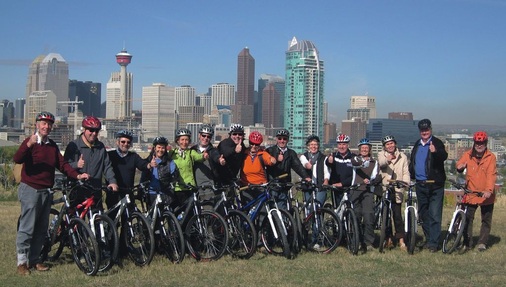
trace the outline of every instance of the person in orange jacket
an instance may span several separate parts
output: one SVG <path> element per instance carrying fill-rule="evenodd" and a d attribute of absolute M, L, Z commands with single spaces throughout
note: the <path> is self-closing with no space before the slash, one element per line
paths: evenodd
<path fill-rule="evenodd" d="M 249 143 L 250 147 L 244 151 L 246 155 L 240 172 L 240 176 L 241 186 L 246 186 L 249 184 L 262 184 L 268 182 L 265 166 L 273 166 L 277 160 L 266 151 L 261 149 L 260 146 L 263 141 L 263 137 L 261 133 L 257 131 L 252 131 L 249 136 Z M 260 192 L 254 189 L 250 189 L 245 192 L 246 197 L 255 198 Z"/>
<path fill-rule="evenodd" d="M 466 217 L 467 221 L 464 233 L 464 247 L 467 251 L 472 248 L 472 231 L 475 212 L 480 205 L 481 213 L 481 228 L 477 247 L 479 251 L 485 251 L 487 248 L 487 244 L 490 233 L 495 199 L 494 189 L 497 175 L 496 158 L 494 154 L 487 149 L 488 137 L 485 131 L 479 131 L 474 134 L 473 139 L 474 143 L 472 149 L 464 153 L 456 165 L 458 172 L 462 172 L 466 169 L 466 176 L 467 188 L 472 191 L 478 191 L 484 193 L 481 197 L 474 193 L 466 195 L 466 202 L 468 206 Z"/>

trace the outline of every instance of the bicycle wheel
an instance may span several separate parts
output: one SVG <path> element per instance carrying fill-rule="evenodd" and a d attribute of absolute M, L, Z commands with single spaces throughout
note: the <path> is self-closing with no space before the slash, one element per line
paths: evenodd
<path fill-rule="evenodd" d="M 148 221 L 141 213 L 135 211 L 130 214 L 129 218 L 126 219 L 123 225 L 125 234 L 124 238 L 126 247 L 130 258 L 133 260 L 136 265 L 141 266 L 149 265 L 154 256 L 154 234 Z"/>
<path fill-rule="evenodd" d="M 58 259 L 62 252 L 65 245 L 67 241 L 67 234 L 64 232 L 65 228 L 65 222 L 59 218 L 59 212 L 55 209 L 51 209 L 49 218 L 50 226 L 49 224 L 47 235 L 41 251 L 40 261 L 43 262 L 47 260 L 50 261 L 54 261 Z M 51 240 L 52 237 L 55 240 Z M 56 223 L 59 222 L 59 224 Z"/>
<path fill-rule="evenodd" d="M 416 230 L 416 214 L 413 206 L 408 207 L 406 222 L 407 222 L 406 238 L 406 242 L 407 250 L 409 254 L 413 254 L 415 249 L 416 243 L 416 235 L 417 237 Z"/>
<path fill-rule="evenodd" d="M 304 243 L 303 231 L 302 222 L 300 215 L 299 210 L 297 207 L 293 206 L 290 210 L 290 214 L 292 215 L 295 225 L 296 229 L 296 232 L 295 241 L 292 248 L 295 254 L 296 253 L 297 254 L 301 252 L 302 248 L 302 246 Z"/>
<path fill-rule="evenodd" d="M 96 240 L 89 226 L 80 218 L 72 218 L 69 225 L 69 241 L 73 258 L 79 269 L 87 275 L 95 275 L 98 270 L 100 262 L 100 251 Z"/>
<path fill-rule="evenodd" d="M 228 242 L 228 229 L 225 220 L 217 213 L 213 211 L 202 211 L 201 214 L 192 216 L 186 225 L 185 230 L 185 237 L 188 250 L 194 258 L 200 261 L 216 260 L 222 257 L 226 249 Z"/>
<path fill-rule="evenodd" d="M 256 230 L 253 224 L 247 215 L 240 211 L 236 210 L 229 210 L 229 213 L 226 219 L 228 225 L 229 233 L 229 237 L 228 252 L 234 257 L 243 259 L 247 259 L 251 257 L 255 252 L 257 247 L 258 237 Z"/>
<path fill-rule="evenodd" d="M 465 214 L 463 210 L 459 210 L 455 215 L 453 219 L 453 224 L 449 229 L 447 234 L 443 242 L 443 247 L 442 249 L 443 253 L 450 254 L 458 248 L 461 247 L 465 224 L 466 224 L 466 218 Z"/>
<path fill-rule="evenodd" d="M 306 240 L 305 244 L 307 249 L 319 253 L 326 254 L 331 252 L 336 249 L 340 242 L 342 235 L 342 229 L 340 221 L 333 211 L 325 208 L 321 208 L 316 211 L 316 215 L 313 211 L 307 218 L 304 223 L 305 236 Z"/>
<path fill-rule="evenodd" d="M 350 208 L 346 208 L 344 212 L 346 237 L 348 250 L 354 255 L 358 255 L 359 245 L 359 236 L 360 232 L 358 224 L 358 220 L 354 211 Z"/>
<path fill-rule="evenodd" d="M 94 221 L 94 228 L 93 228 L 98 246 L 100 250 L 101 260 L 98 271 L 102 272 L 110 269 L 116 260 L 118 256 L 119 244 L 119 238 L 117 229 L 115 223 L 106 215 L 100 214 L 96 214 Z"/>
<path fill-rule="evenodd" d="M 286 230 L 286 235 L 289 246 L 290 252 L 292 252 L 292 255 L 296 255 L 298 252 L 295 250 L 299 248 L 298 247 L 299 243 L 297 239 L 297 226 L 293 217 L 287 210 L 283 209 L 277 209 L 280 211 L 281 215 L 282 222 Z M 271 252 L 279 255 L 283 255 L 283 252 L 277 253 L 277 252 L 276 248 Z"/>
<path fill-rule="evenodd" d="M 184 236 L 180 225 L 177 219 L 173 213 L 166 210 L 162 215 L 159 227 L 160 245 L 161 248 L 166 257 L 173 263 L 180 263 L 184 260 L 185 252 L 185 245 Z"/>
<path fill-rule="evenodd" d="M 262 241 L 267 251 L 272 254 L 277 254 L 282 255 L 288 259 L 292 258 L 291 257 L 290 247 L 287 236 L 286 228 L 278 215 L 275 210 L 273 210 L 271 220 L 272 218 L 272 226 L 268 216 L 265 217 L 262 223 L 260 232 Z"/>
<path fill-rule="evenodd" d="M 388 217 L 389 208 L 387 205 L 383 205 L 381 212 L 380 234 L 379 245 L 379 252 L 383 252 L 387 238 L 388 234 L 387 233 L 390 222 L 389 221 L 389 215 Z"/>

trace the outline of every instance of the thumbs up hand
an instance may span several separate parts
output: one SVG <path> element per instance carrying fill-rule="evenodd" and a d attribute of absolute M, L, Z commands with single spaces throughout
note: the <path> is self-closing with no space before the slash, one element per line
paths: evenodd
<path fill-rule="evenodd" d="M 431 153 L 437 152 L 436 151 L 436 149 L 432 142 L 431 140 L 429 148 Z"/>
<path fill-rule="evenodd" d="M 77 163 L 77 167 L 81 169 L 82 168 L 84 167 L 85 162 L 83 158 L 83 157 L 82 153 Z"/>
<path fill-rule="evenodd" d="M 220 165 L 224 166 L 226 163 L 226 161 L 224 157 L 223 158 L 223 154 L 221 154 L 218 160 Z"/>

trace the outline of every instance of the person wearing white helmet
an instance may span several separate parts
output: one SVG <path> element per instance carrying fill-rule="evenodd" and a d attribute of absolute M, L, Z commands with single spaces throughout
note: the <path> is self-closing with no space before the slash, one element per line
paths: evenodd
<path fill-rule="evenodd" d="M 409 162 L 408 157 L 397 148 L 394 136 L 390 135 L 385 135 L 382 140 L 383 150 L 378 153 L 378 161 L 383 181 L 384 191 L 390 180 L 400 180 L 409 183 L 410 181 L 410 175 L 408 165 Z M 392 212 L 395 231 L 394 235 L 401 250 L 408 251 L 404 241 L 405 232 L 401 209 L 403 201 L 405 189 L 401 187 L 396 187 L 394 196 L 391 201 Z M 387 247 L 393 246 L 393 239 L 388 238 L 387 243 Z"/>

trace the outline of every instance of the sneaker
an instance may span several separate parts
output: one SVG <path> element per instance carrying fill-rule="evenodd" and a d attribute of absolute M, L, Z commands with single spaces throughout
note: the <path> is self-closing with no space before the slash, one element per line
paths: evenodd
<path fill-rule="evenodd" d="M 27 264 L 25 262 L 24 264 L 18 265 L 17 268 L 17 273 L 20 275 L 29 275 L 31 273 L 29 269 Z"/>
<path fill-rule="evenodd" d="M 374 251 L 374 247 L 371 245 L 367 245 L 366 250 L 367 252 L 371 252 Z"/>
<path fill-rule="evenodd" d="M 481 252 L 486 250 L 487 248 L 485 244 L 478 244 L 477 249 Z"/>
<path fill-rule="evenodd" d="M 431 253 L 436 253 L 438 250 L 438 248 L 434 246 L 429 246 L 428 249 Z"/>
<path fill-rule="evenodd" d="M 319 250 L 321 248 L 319 244 L 314 244 L 313 247 L 314 250 Z"/>
<path fill-rule="evenodd" d="M 388 239 L 385 244 L 385 248 L 388 249 L 392 249 L 394 246 L 393 242 L 391 238 L 388 238 Z"/>
<path fill-rule="evenodd" d="M 50 269 L 49 266 L 43 263 L 35 263 L 37 264 L 30 266 L 33 268 L 37 271 L 48 271 Z"/>
<path fill-rule="evenodd" d="M 402 251 L 407 251 L 407 247 L 405 243 L 403 241 L 399 246 Z"/>

